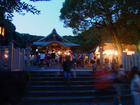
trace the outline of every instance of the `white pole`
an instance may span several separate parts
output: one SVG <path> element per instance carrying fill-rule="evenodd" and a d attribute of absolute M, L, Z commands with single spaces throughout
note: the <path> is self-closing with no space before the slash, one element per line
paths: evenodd
<path fill-rule="evenodd" d="M 135 55 L 135 66 L 139 67 L 138 66 L 138 52 L 136 50 Z"/>
<path fill-rule="evenodd" d="M 13 66 L 13 49 L 14 47 L 13 42 L 10 42 L 8 47 L 9 51 L 8 66 L 8 69 L 10 70 L 14 69 L 12 68 Z"/>
<path fill-rule="evenodd" d="M 21 60 L 22 60 L 21 63 L 21 69 L 23 70 L 25 66 L 24 63 L 24 59 L 25 51 L 22 47 L 21 52 L 22 53 Z"/>
<path fill-rule="evenodd" d="M 126 55 L 127 57 L 126 52 L 123 52 L 122 55 L 122 65 L 125 70 L 126 70 Z"/>
<path fill-rule="evenodd" d="M 31 48 L 29 46 L 26 48 L 27 52 L 27 67 L 31 66 L 30 65 L 30 52 Z"/>
<path fill-rule="evenodd" d="M 20 70 L 20 48 L 17 48 L 17 62 L 18 60 L 17 65 L 17 69 Z"/>
<path fill-rule="evenodd" d="M 135 58 L 134 60 L 135 56 L 136 55 L 132 55 L 132 66 L 135 66 Z"/>
<path fill-rule="evenodd" d="M 132 66 L 131 59 L 131 55 L 129 55 L 128 58 L 128 64 L 129 64 L 128 69 L 130 72 L 131 68 L 131 64 Z"/>
<path fill-rule="evenodd" d="M 128 56 L 126 54 L 126 71 L 128 71 Z"/>

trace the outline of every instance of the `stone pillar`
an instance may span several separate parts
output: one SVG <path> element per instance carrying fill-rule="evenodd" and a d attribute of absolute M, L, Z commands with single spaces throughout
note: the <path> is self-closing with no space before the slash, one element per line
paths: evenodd
<path fill-rule="evenodd" d="M 127 72 L 128 70 L 128 56 L 126 54 L 126 68 L 125 66 Z"/>
<path fill-rule="evenodd" d="M 0 47 L 0 70 L 3 70 L 4 68 L 4 60 L 5 48 L 4 47 Z"/>
<path fill-rule="evenodd" d="M 129 55 L 128 58 L 128 64 L 129 64 L 128 69 L 130 72 L 132 64 L 131 61 L 131 55 Z"/>
<path fill-rule="evenodd" d="M 122 55 L 122 65 L 125 70 L 126 70 L 126 55 L 127 57 L 126 52 L 123 52 Z"/>
<path fill-rule="evenodd" d="M 22 59 L 21 64 L 21 69 L 24 70 L 25 65 L 24 64 L 24 60 L 25 50 L 23 49 L 21 49 L 22 56 L 21 57 L 21 61 Z"/>
<path fill-rule="evenodd" d="M 20 62 L 21 64 L 20 59 L 20 48 L 17 48 L 17 69 L 20 70 Z"/>
<path fill-rule="evenodd" d="M 90 67 L 91 66 L 90 55 L 89 53 L 88 55 L 88 67 Z"/>
<path fill-rule="evenodd" d="M 8 47 L 9 51 L 8 64 L 8 69 L 11 70 L 12 70 L 13 66 L 13 51 L 14 45 L 13 41 L 11 42 L 10 42 Z"/>
<path fill-rule="evenodd" d="M 31 48 L 29 47 L 26 48 L 27 54 L 27 67 L 31 66 L 30 65 L 30 52 Z"/>
<path fill-rule="evenodd" d="M 103 47 L 101 47 L 99 48 L 100 56 L 100 68 L 102 68 L 103 62 Z"/>
<path fill-rule="evenodd" d="M 139 67 L 138 66 L 138 52 L 135 52 L 134 56 L 135 54 L 135 66 Z"/>
<path fill-rule="evenodd" d="M 132 55 L 132 66 L 136 65 L 135 64 L 135 57 L 136 56 Z"/>

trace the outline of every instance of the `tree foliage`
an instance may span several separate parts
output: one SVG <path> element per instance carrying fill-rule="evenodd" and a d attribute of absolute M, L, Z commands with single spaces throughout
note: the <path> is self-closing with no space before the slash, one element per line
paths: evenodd
<path fill-rule="evenodd" d="M 86 30 L 90 30 L 97 31 L 101 30 L 104 31 L 103 36 L 107 38 L 111 38 L 114 42 L 118 51 L 119 56 L 119 60 L 121 61 L 121 57 L 122 49 L 121 43 L 126 40 L 127 43 L 129 38 L 131 41 L 131 37 L 135 34 L 135 38 L 133 42 L 137 40 L 139 37 L 140 36 L 138 31 L 140 30 L 140 1 L 138 0 L 93 0 L 65 0 L 63 7 L 61 10 L 61 12 L 60 19 L 63 20 L 65 27 L 72 27 L 75 33 L 79 32 L 83 32 Z"/>
<path fill-rule="evenodd" d="M 27 34 L 19 34 L 22 36 L 23 40 L 23 44 L 24 46 L 22 47 L 26 48 L 27 47 L 27 43 L 31 44 L 36 41 L 44 37 L 42 36 L 33 35 Z"/>
<path fill-rule="evenodd" d="M 140 10 L 140 1 L 136 0 L 97 0 L 66 0 L 64 4 L 63 5 L 63 9 L 62 7 L 61 12 L 60 19 L 63 20 L 66 27 L 71 27 L 77 31 L 83 31 L 89 29 L 90 27 L 94 27 L 99 29 L 106 28 L 106 29 L 110 28 L 112 29 L 112 28 L 117 27 L 120 29 L 120 28 L 129 26 L 134 24 L 138 21 L 140 13 L 139 8 Z M 113 25 L 114 27 L 111 28 Z"/>
<path fill-rule="evenodd" d="M 13 13 L 16 12 L 23 15 L 27 12 L 30 12 L 34 14 L 38 14 L 41 12 L 34 7 L 36 6 L 34 6 L 22 1 L 23 0 L 0 0 L 0 11 L 2 11 L 1 17 L 3 14 L 3 12 L 6 18 L 11 20 L 13 16 Z"/>
<path fill-rule="evenodd" d="M 25 34 L 24 35 L 17 32 L 15 32 L 15 28 L 16 29 L 14 25 L 11 21 L 13 16 L 13 13 L 16 12 L 20 14 L 20 15 L 24 15 L 25 13 L 30 12 L 34 14 L 40 14 L 40 12 L 36 7 L 21 0 L 0 0 L 0 22 L 4 24 L 6 28 L 5 35 L 5 37 L 3 39 L 2 38 L 0 43 L 3 45 L 8 45 L 8 44 L 10 40 L 14 40 L 18 43 L 19 47 L 24 48 L 26 47 L 27 38 L 28 39 L 30 38 L 31 43 L 36 40 L 41 38 L 41 36 L 40 36 Z M 27 0 L 30 1 L 36 2 L 39 1 L 52 1 L 50 0 Z"/>
<path fill-rule="evenodd" d="M 63 38 L 68 40 L 69 41 L 73 43 L 79 44 L 80 45 L 77 49 L 81 50 L 82 51 L 89 51 L 95 47 L 99 44 L 100 40 L 99 36 L 95 35 L 98 33 L 94 33 L 91 31 L 86 31 L 78 35 L 74 36 L 69 36 L 71 35 L 67 36 L 63 36 Z M 96 40 L 97 39 L 99 40 Z"/>

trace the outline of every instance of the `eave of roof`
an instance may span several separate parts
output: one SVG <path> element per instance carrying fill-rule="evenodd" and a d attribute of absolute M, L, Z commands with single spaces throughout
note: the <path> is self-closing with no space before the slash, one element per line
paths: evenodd
<path fill-rule="evenodd" d="M 58 43 L 62 45 L 63 46 L 69 47 L 72 46 L 78 46 L 80 45 L 69 42 L 65 42 L 53 41 L 43 42 L 37 41 L 32 43 L 35 45 L 45 46 L 52 43 Z"/>

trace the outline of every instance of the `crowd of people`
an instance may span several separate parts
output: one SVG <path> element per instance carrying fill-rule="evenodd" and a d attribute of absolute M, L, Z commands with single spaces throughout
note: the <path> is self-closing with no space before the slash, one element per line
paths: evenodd
<path fill-rule="evenodd" d="M 46 53 L 37 53 L 35 56 L 33 55 L 30 56 L 30 65 L 43 66 L 47 66 L 55 64 L 62 64 L 63 60 L 64 62 L 65 56 L 69 55 L 70 57 L 70 59 L 73 63 L 75 67 L 85 67 L 85 65 L 88 65 L 88 61 L 90 58 L 91 63 L 94 61 L 94 56 L 92 55 L 91 57 L 91 54 L 89 55 L 85 53 L 73 53 L 65 54 L 61 55 L 63 54 L 58 54 L 52 51 L 52 53 L 51 53 L 47 51 Z M 25 56 L 25 66 L 27 63 L 27 56 Z M 85 57 L 88 56 L 89 58 Z"/>
<path fill-rule="evenodd" d="M 52 53 L 49 53 L 47 50 L 46 53 L 38 53 L 34 56 L 35 55 L 31 55 L 30 59 L 29 57 L 30 61 L 30 65 L 41 66 L 49 66 L 49 65 L 62 63 L 62 55 L 55 54 L 52 50 Z M 27 56 L 25 56 L 24 60 L 25 58 L 25 66 L 26 64 Z"/>

